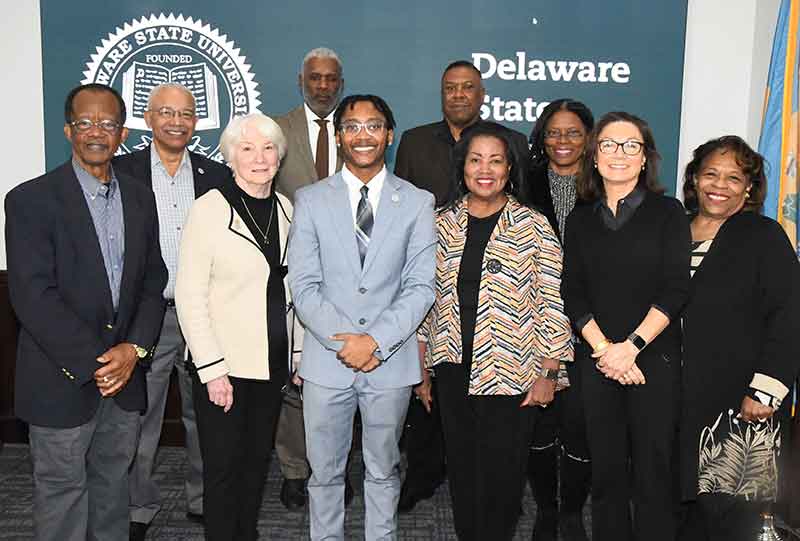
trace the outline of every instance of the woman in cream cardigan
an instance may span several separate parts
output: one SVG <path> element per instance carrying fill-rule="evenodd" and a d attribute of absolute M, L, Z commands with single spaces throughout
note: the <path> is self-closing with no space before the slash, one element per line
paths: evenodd
<path fill-rule="evenodd" d="M 281 389 L 289 376 L 294 344 L 302 343 L 295 334 L 285 266 L 286 241 L 292 213 L 291 203 L 273 190 L 273 182 L 287 145 L 280 127 L 269 117 L 256 113 L 233 119 L 221 135 L 221 151 L 234 172 L 235 182 L 203 195 L 192 207 L 182 237 L 176 291 L 177 312 L 196 370 L 194 398 L 204 470 L 204 506 L 207 540 L 257 540 L 256 526 L 268 461 L 281 403 Z"/>

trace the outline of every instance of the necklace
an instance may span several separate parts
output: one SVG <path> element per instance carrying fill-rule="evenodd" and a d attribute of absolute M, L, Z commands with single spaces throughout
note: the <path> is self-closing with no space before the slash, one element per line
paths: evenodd
<path fill-rule="evenodd" d="M 270 244 L 267 238 L 273 218 L 274 214 L 275 206 L 275 200 L 273 199 L 268 221 L 266 227 L 266 231 L 262 230 L 259 226 L 253 215 L 250 210 L 244 198 L 240 195 L 240 200 L 241 200 L 251 220 L 260 234 L 263 238 L 263 242 L 265 246 Z"/>

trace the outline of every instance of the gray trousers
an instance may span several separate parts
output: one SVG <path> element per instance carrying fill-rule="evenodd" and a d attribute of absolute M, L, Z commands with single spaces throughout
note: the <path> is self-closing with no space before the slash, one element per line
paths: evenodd
<path fill-rule="evenodd" d="M 306 458 L 306 448 L 302 400 L 298 393 L 292 392 L 283 394 L 283 402 L 279 418 L 275 439 L 275 448 L 283 476 L 287 479 L 308 479 L 310 471 Z"/>
<path fill-rule="evenodd" d="M 310 518 L 310 536 L 312 540 L 344 540 L 345 507 L 344 501 L 346 466 L 352 442 L 353 422 L 356 409 L 360 410 L 362 422 L 362 446 L 365 469 L 364 491 L 365 509 L 365 541 L 392 541 L 397 539 L 397 508 L 401 486 L 399 471 L 400 454 L 398 445 L 409 403 L 411 388 L 379 389 L 372 387 L 364 374 L 359 373 L 352 386 L 346 389 L 334 389 L 318 385 L 306 380 L 304 384 L 304 416 L 308 455 L 312 473 L 308 483 Z"/>
<path fill-rule="evenodd" d="M 148 409 L 141 419 L 141 433 L 134 461 L 130 470 L 130 520 L 135 522 L 150 523 L 161 508 L 161 500 L 159 488 L 153 477 L 157 449 L 162 427 L 170 378 L 174 366 L 177 370 L 181 399 L 182 419 L 185 430 L 188 468 L 185 490 L 188 512 L 203 514 L 202 497 L 203 493 L 202 474 L 202 463 L 193 404 L 191 376 L 186 372 L 183 361 L 185 342 L 179 327 L 175 307 L 167 307 L 162 328 L 150 369 L 146 373 L 148 400 Z"/>
<path fill-rule="evenodd" d="M 72 428 L 54 428 L 31 425 L 29 435 L 34 474 L 34 502 L 33 509 L 35 537 L 38 541 L 114 541 L 127 540 L 129 535 L 128 500 L 128 468 L 133 458 L 139 424 L 139 413 L 124 411 L 110 398 L 102 398 L 94 416 L 85 424 Z"/>

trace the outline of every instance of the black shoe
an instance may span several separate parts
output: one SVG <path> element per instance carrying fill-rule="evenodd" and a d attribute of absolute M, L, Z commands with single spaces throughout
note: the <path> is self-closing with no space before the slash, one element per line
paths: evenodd
<path fill-rule="evenodd" d="M 587 533 L 586 533 L 582 517 L 580 513 L 562 513 L 559 518 L 559 528 L 563 541 L 588 541 Z"/>
<path fill-rule="evenodd" d="M 307 497 L 304 479 L 284 479 L 281 489 L 280 496 L 280 500 L 287 510 L 294 511 L 301 509 L 305 506 Z"/>
<path fill-rule="evenodd" d="M 187 511 L 186 515 L 186 519 L 196 524 L 203 526 L 205 525 L 204 515 L 200 513 L 196 513 Z"/>
<path fill-rule="evenodd" d="M 146 523 L 136 522 L 130 522 L 129 527 L 129 541 L 145 541 L 146 532 L 150 525 Z"/>
<path fill-rule="evenodd" d="M 398 505 L 398 513 L 407 513 L 413 510 L 417 503 L 423 500 L 431 498 L 434 494 L 436 489 L 435 488 L 422 491 L 410 488 L 409 485 L 404 483 L 402 487 Z"/>
<path fill-rule="evenodd" d="M 349 479 L 346 476 L 345 481 L 345 488 L 344 499 L 345 507 L 349 507 L 354 499 L 354 492 L 353 487 Z"/>
<path fill-rule="evenodd" d="M 536 519 L 532 536 L 532 541 L 557 541 L 558 523 L 558 515 L 556 511 L 548 509 L 543 509 L 537 508 Z"/>

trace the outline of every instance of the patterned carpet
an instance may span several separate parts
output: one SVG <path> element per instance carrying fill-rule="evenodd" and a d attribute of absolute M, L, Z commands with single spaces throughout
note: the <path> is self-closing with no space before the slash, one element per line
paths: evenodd
<path fill-rule="evenodd" d="M 0 451 L 0 539 L 7 540 L 32 539 L 32 485 L 31 464 L 27 445 L 7 445 Z M 191 541 L 203 541 L 203 531 L 200 527 L 186 520 L 182 486 L 185 467 L 183 448 L 162 447 L 159 454 L 156 475 L 162 491 L 164 506 L 148 531 L 148 540 Z M 280 479 L 277 461 L 272 460 L 259 521 L 260 538 L 266 540 L 297 540 L 308 539 L 308 511 L 288 512 L 279 501 Z M 454 531 L 447 487 L 442 485 L 432 499 L 420 503 L 410 514 L 400 515 L 399 540 L 457 540 Z M 354 468 L 355 499 L 346 516 L 346 538 L 351 539 L 363 539 L 363 473 Z M 524 514 L 521 518 L 514 540 L 527 540 L 531 538 L 535 507 L 527 488 L 523 504 Z M 355 456 L 354 464 L 360 463 L 360 456 Z"/>

